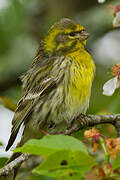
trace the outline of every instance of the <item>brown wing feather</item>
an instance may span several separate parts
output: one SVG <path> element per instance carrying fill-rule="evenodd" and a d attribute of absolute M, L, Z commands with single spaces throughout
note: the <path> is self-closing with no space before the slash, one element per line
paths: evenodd
<path fill-rule="evenodd" d="M 16 110 L 14 117 L 12 121 L 12 126 L 11 135 L 6 148 L 6 151 L 11 147 L 14 142 L 20 127 L 22 123 L 26 124 L 29 120 L 28 116 L 31 114 L 34 109 L 35 106 L 41 98 L 48 94 L 51 90 L 57 86 L 55 85 L 59 83 L 58 79 L 62 79 L 63 74 L 64 76 L 64 71 L 59 74 L 60 70 L 59 65 L 63 62 L 64 58 L 65 57 L 61 57 L 56 59 L 55 57 L 51 57 L 51 58 L 42 59 L 46 62 L 39 64 L 41 62 L 39 61 L 38 65 L 36 60 L 35 66 L 33 62 L 31 69 L 22 77 L 22 78 L 24 90 L 24 95 L 23 97 L 18 104 L 18 108 Z M 53 63 L 57 61 L 57 63 Z"/>

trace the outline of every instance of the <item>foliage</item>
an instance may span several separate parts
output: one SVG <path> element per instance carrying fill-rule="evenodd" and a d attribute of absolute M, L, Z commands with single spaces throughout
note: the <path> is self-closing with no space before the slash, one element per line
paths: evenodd
<path fill-rule="evenodd" d="M 33 170 L 33 173 L 39 175 L 43 175 L 52 177 L 57 179 L 66 180 L 70 180 L 74 179 L 76 180 L 88 178 L 90 176 L 90 172 L 93 176 L 97 176 L 99 178 L 113 178 L 120 175 L 119 171 L 120 165 L 120 154 L 117 152 L 120 152 L 119 139 L 110 139 L 112 138 L 105 139 L 105 138 L 102 134 L 101 135 L 97 129 L 93 128 L 92 130 L 89 130 L 85 132 L 85 136 L 89 138 L 93 138 L 93 143 L 94 141 L 93 148 L 93 152 L 95 152 L 98 148 L 98 146 L 101 146 L 102 150 L 104 153 L 104 158 L 101 166 L 101 161 L 95 159 L 93 155 L 90 155 L 86 149 L 86 147 L 80 140 L 76 139 L 71 136 L 59 135 L 50 135 L 46 136 L 39 140 L 30 140 L 25 144 L 21 147 L 13 151 L 17 152 L 28 153 L 41 156 L 42 157 L 42 161 L 38 167 Z M 115 150 L 118 148 L 118 151 Z M 95 145 L 98 144 L 97 146 Z"/>
<path fill-rule="evenodd" d="M 43 162 L 32 172 L 41 175 L 45 175 L 57 178 L 58 179 L 76 179 L 76 180 L 84 177 L 84 173 L 88 171 L 93 166 L 97 164 L 94 160 L 92 156 L 89 155 L 84 144 L 80 141 L 74 138 L 69 136 L 59 135 L 48 135 L 50 136 L 46 136 L 39 140 L 30 140 L 22 147 L 15 150 L 15 152 L 18 152 L 29 153 L 42 156 L 43 160 Z"/>

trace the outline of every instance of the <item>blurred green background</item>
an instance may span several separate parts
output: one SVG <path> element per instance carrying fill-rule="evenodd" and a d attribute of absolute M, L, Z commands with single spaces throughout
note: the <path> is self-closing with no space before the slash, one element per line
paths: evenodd
<path fill-rule="evenodd" d="M 114 113 L 119 113 L 120 105 L 119 101 L 120 97 L 119 89 L 117 90 L 113 96 L 108 97 L 102 95 L 102 89 L 103 85 L 106 81 L 112 77 L 111 72 L 111 67 L 115 64 L 120 62 L 120 29 L 113 29 L 112 25 L 113 17 L 114 6 L 119 4 L 119 0 L 106 0 L 103 4 L 98 2 L 97 0 L 54 0 L 0 0 L 0 96 L 5 96 L 11 99 L 16 104 L 22 95 L 21 82 L 19 78 L 29 67 L 36 53 L 36 51 L 39 46 L 40 40 L 44 37 L 48 30 L 51 25 L 58 20 L 63 17 L 68 17 L 85 26 L 86 30 L 91 34 L 91 38 L 89 39 L 86 47 L 91 54 L 95 62 L 96 66 L 96 71 L 95 78 L 93 83 L 92 94 L 90 103 L 90 107 L 87 113 L 95 114 Z"/>

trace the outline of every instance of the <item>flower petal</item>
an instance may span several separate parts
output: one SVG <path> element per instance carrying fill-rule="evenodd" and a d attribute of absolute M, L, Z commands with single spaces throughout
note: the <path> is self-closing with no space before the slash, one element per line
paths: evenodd
<path fill-rule="evenodd" d="M 118 88 L 119 87 L 118 82 L 118 77 L 117 76 L 109 80 L 104 84 L 103 89 L 103 95 L 111 96 L 113 94 L 117 87 Z"/>
<path fill-rule="evenodd" d="M 120 11 L 116 13 L 116 15 L 113 20 L 113 27 L 120 27 Z"/>
<path fill-rule="evenodd" d="M 98 0 L 98 3 L 104 3 L 106 1 L 104 0 Z"/>

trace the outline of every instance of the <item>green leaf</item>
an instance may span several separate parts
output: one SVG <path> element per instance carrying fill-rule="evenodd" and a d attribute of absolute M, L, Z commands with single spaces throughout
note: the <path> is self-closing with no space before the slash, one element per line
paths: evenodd
<path fill-rule="evenodd" d="M 65 150 L 80 151 L 86 153 L 84 154 L 88 154 L 87 150 L 84 144 L 80 141 L 76 139 L 71 136 L 59 135 L 48 135 L 50 136 L 45 136 L 41 139 L 39 140 L 35 140 L 37 139 L 30 140 L 21 147 L 13 151 L 17 152 L 28 153 L 38 155 L 42 155 L 46 156 L 51 155 L 51 154 L 56 152 L 57 151 Z"/>
<path fill-rule="evenodd" d="M 37 155 L 43 156 L 43 160 L 41 164 L 33 171 L 35 174 L 48 176 L 59 179 L 66 180 L 82 180 L 85 172 L 89 171 L 93 166 L 97 164 L 93 158 L 93 157 L 89 155 L 84 144 L 79 140 L 71 136 L 59 135 L 50 135 L 48 136 L 44 136 L 42 139 L 38 140 L 30 140 L 25 144 L 21 147 L 15 150 L 15 152 L 29 153 Z"/>
<path fill-rule="evenodd" d="M 57 179 L 46 176 L 39 175 L 33 174 L 30 173 L 32 172 L 26 173 L 27 172 L 23 172 L 19 173 L 19 175 L 17 176 L 17 180 L 21 180 L 21 178 L 24 180 L 55 180 Z M 24 178 L 25 179 L 22 178 L 23 176 Z"/>
<path fill-rule="evenodd" d="M 62 150 L 64 151 L 55 152 L 55 153 L 51 155 L 40 164 L 33 172 L 40 175 L 44 175 L 56 178 L 57 177 L 61 178 L 62 180 L 68 178 L 66 179 L 71 179 L 80 180 L 80 176 L 82 178 L 84 173 L 91 169 L 91 167 L 92 167 L 97 164 L 92 157 L 85 153 L 81 151 L 75 150 L 77 151 L 67 150 Z"/>
<path fill-rule="evenodd" d="M 118 153 L 117 157 L 115 159 L 112 163 L 112 167 L 113 169 L 120 168 L 120 153 Z"/>

